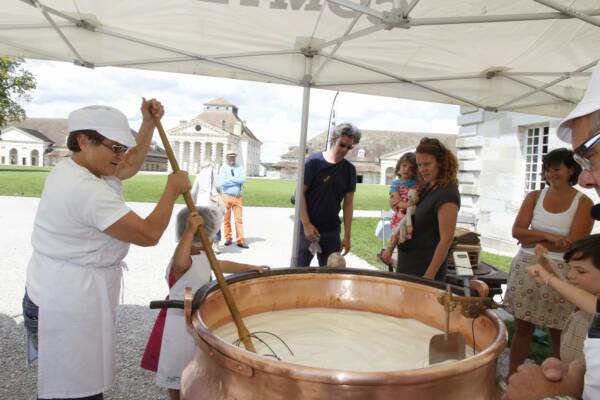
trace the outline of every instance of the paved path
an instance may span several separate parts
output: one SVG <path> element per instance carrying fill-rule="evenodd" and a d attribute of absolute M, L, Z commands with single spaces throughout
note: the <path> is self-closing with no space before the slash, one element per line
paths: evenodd
<path fill-rule="evenodd" d="M 35 368 L 26 368 L 24 354 L 24 335 L 21 305 L 25 281 L 26 266 L 32 251 L 30 241 L 33 222 L 39 199 L 35 198 L 6 197 L 0 195 L 0 399 L 35 399 Z M 156 314 L 146 306 L 152 300 L 165 298 L 166 290 L 164 271 L 175 247 L 174 221 L 173 219 L 158 245 L 150 248 L 132 246 L 126 259 L 129 269 L 125 274 L 124 304 L 120 307 L 118 339 L 118 380 L 114 388 L 106 394 L 105 399 L 161 399 L 167 396 L 155 386 L 153 375 L 139 368 L 139 361 Z M 289 266 L 292 242 L 293 222 L 293 209 L 244 207 L 245 232 L 250 249 L 242 249 L 235 246 L 224 247 L 218 258 L 282 268 Z M 154 206 L 150 203 L 129 203 L 133 210 L 143 216 L 147 216 Z M 350 254 L 346 257 L 348 265 L 357 268 L 375 268 L 363 260 Z M 379 211 L 356 213 L 360 216 L 379 216 Z M 177 205 L 174 214 L 184 205 Z"/>

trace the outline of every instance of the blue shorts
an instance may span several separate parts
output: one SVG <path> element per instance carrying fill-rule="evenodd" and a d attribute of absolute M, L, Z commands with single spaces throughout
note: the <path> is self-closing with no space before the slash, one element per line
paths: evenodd
<path fill-rule="evenodd" d="M 38 320 L 39 308 L 29 297 L 26 290 L 22 302 L 24 325 L 26 330 L 27 338 L 26 348 L 27 352 L 27 360 L 28 366 L 37 359 L 38 337 Z"/>

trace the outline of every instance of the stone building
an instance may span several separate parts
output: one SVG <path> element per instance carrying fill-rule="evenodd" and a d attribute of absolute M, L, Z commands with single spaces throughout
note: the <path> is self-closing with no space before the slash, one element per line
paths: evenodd
<path fill-rule="evenodd" d="M 426 137 L 437 138 L 453 151 L 455 150 L 456 134 L 404 132 L 367 130 L 362 130 L 362 140 L 348 154 L 346 158 L 354 164 L 357 170 L 357 183 L 382 184 L 389 184 L 393 178 L 396 163 L 400 156 L 406 152 L 414 151 L 421 138 Z M 281 156 L 281 161 L 277 164 L 280 170 L 280 178 L 285 179 L 296 179 L 298 147 L 290 147 L 289 151 Z M 307 141 L 307 154 L 326 150 L 327 132 L 324 132 Z"/>
<path fill-rule="evenodd" d="M 223 98 L 218 98 L 204 104 L 204 109 L 202 113 L 190 121 L 181 121 L 179 125 L 167 131 L 168 135 L 181 168 L 193 174 L 197 172 L 203 163 L 211 161 L 221 164 L 225 157 L 225 153 L 230 147 L 238 152 L 238 162 L 244 166 L 248 176 L 259 176 L 260 154 L 262 143 L 252 132 L 245 123 L 238 115 L 238 108 Z"/>
<path fill-rule="evenodd" d="M 0 165 L 52 166 L 71 153 L 66 146 L 66 141 L 68 134 L 68 120 L 59 118 L 26 118 L 28 119 L 9 124 L 0 131 Z M 142 168 L 143 171 L 167 171 L 168 160 L 165 151 L 153 143 L 150 148 Z"/>

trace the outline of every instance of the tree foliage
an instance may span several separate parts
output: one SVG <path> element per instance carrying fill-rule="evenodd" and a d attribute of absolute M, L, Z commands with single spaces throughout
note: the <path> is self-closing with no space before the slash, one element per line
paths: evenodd
<path fill-rule="evenodd" d="M 24 60 L 5 56 L 0 56 L 0 126 L 4 126 L 11 121 L 16 121 L 24 119 L 26 115 L 24 109 L 18 104 L 17 100 L 29 101 L 31 99 L 30 92 L 36 88 L 36 83 L 35 76 L 21 67 Z"/>

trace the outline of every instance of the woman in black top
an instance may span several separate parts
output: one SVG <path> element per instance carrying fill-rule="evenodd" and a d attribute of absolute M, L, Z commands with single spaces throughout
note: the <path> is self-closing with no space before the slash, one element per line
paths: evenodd
<path fill-rule="evenodd" d="M 413 219 L 413 229 L 412 239 L 406 241 L 398 246 L 398 261 L 397 272 L 419 276 L 440 281 L 444 281 L 447 269 L 446 260 L 453 240 L 457 217 L 460 206 L 460 197 L 457 180 L 458 162 L 453 153 L 449 150 L 437 139 L 423 138 L 416 149 L 416 156 L 420 180 L 420 188 L 419 199 Z"/>

